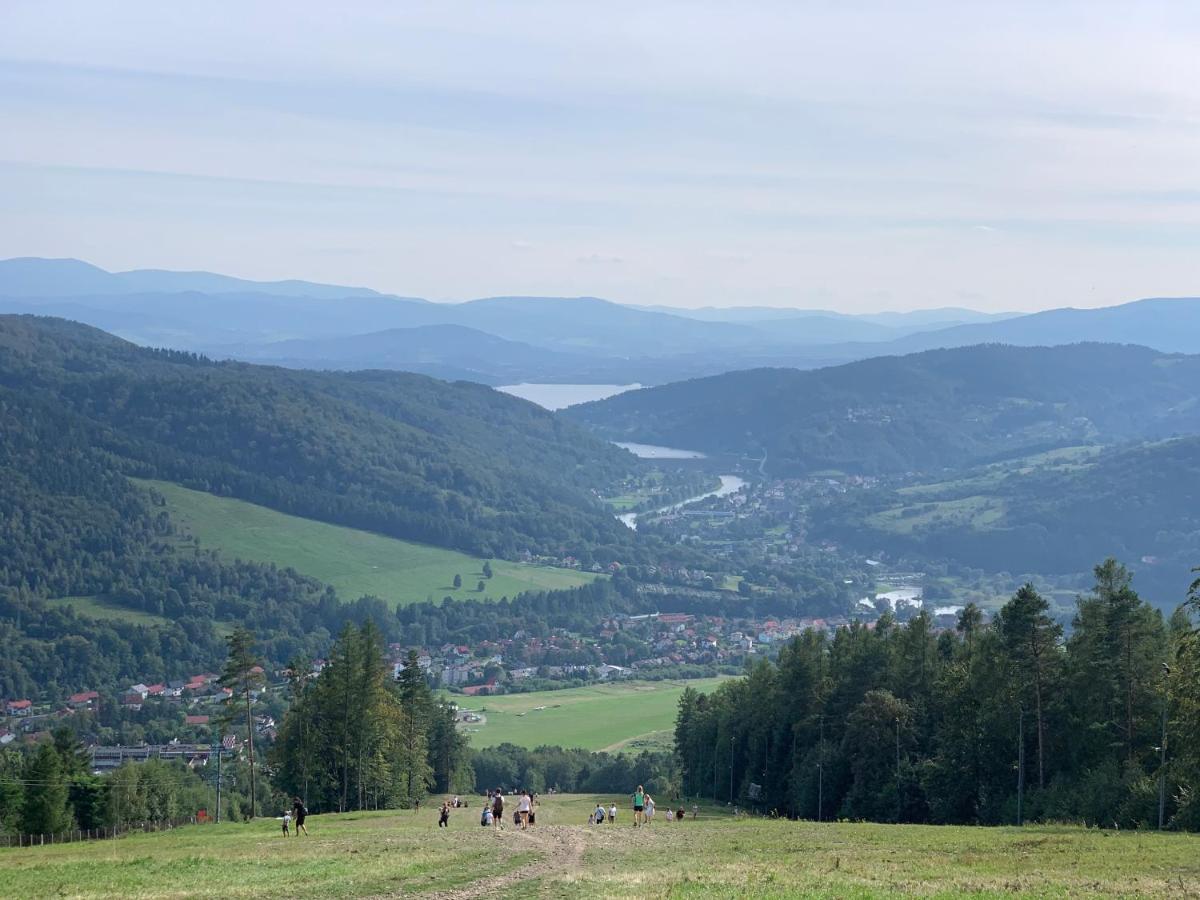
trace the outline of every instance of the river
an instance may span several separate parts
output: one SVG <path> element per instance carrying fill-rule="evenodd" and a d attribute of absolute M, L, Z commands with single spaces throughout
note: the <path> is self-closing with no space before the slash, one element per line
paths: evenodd
<path fill-rule="evenodd" d="M 735 493 L 746 485 L 746 481 L 738 476 L 730 475 L 720 475 L 720 486 L 715 489 L 667 506 L 641 513 L 625 513 L 616 517 L 629 528 L 636 530 L 638 517 L 643 516 L 655 515 L 679 509 L 691 503 L 712 497 L 722 497 Z"/>

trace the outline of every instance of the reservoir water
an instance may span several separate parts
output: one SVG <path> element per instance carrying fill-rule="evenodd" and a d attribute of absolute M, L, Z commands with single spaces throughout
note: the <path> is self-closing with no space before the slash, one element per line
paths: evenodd
<path fill-rule="evenodd" d="M 623 385 L 609 384 L 562 384 L 540 383 L 522 383 L 512 385 L 500 386 L 495 389 L 532 402 L 549 410 L 557 410 L 582 403 L 605 399 L 627 391 L 642 388 L 640 382 Z"/>
<path fill-rule="evenodd" d="M 618 446 L 641 458 L 652 459 L 705 459 L 705 453 L 697 451 L 646 444 L 626 442 L 614 442 Z"/>

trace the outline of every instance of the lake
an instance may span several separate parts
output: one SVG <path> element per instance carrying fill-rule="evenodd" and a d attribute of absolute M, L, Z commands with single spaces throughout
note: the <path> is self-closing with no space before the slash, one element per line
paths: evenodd
<path fill-rule="evenodd" d="M 624 442 L 614 442 L 618 446 L 629 451 L 639 458 L 654 459 L 705 459 L 705 454 L 698 451 L 638 443 Z"/>
<path fill-rule="evenodd" d="M 511 385 L 500 386 L 495 389 L 532 402 L 549 410 L 557 410 L 582 403 L 600 400 L 631 390 L 643 387 L 639 382 L 625 385 L 607 384 L 562 384 L 540 383 L 523 383 Z"/>

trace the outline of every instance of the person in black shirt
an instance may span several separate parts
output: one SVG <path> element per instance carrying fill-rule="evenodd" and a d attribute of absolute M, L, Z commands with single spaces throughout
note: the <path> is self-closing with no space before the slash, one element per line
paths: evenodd
<path fill-rule="evenodd" d="M 307 813 L 307 809 L 299 797 L 293 797 L 293 822 L 297 836 L 302 832 L 308 837 L 308 833 L 305 824 Z"/>

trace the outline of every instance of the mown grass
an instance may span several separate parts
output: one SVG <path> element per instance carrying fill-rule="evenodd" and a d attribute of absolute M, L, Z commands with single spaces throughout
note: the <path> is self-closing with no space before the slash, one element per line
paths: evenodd
<path fill-rule="evenodd" d="M 263 818 L 253 823 L 194 826 L 107 841 L 0 851 L 0 897 L 82 897 L 169 898 L 208 896 L 234 898 L 263 897 L 349 897 L 444 890 L 472 881 L 490 872 L 504 872 L 523 865 L 531 858 L 527 847 L 467 831 L 465 818 L 449 831 L 436 829 L 434 814 L 427 810 L 420 813 L 355 814 L 310 817 L 311 837 L 283 838 L 277 821 Z"/>
<path fill-rule="evenodd" d="M 673 824 L 664 821 L 668 798 L 659 797 L 657 821 L 648 828 L 633 829 L 628 797 L 561 795 L 543 797 L 536 826 L 583 847 L 582 864 L 574 865 L 567 853 L 531 876 L 493 889 L 490 884 L 505 873 L 522 871 L 554 849 L 553 842 L 538 843 L 509 826 L 502 835 L 478 826 L 479 798 L 469 797 L 470 808 L 453 812 L 449 830 L 437 829 L 434 797 L 419 812 L 311 816 L 311 838 L 283 839 L 273 819 L 238 825 L 198 826 L 116 840 L 51 847 L 0 850 L 0 897 L 289 897 L 422 896 L 472 884 L 488 897 L 591 898 L 601 897 L 678 898 L 1095 897 L 1200 897 L 1200 837 L 1192 835 L 1100 831 L 1069 827 L 981 828 L 797 822 L 731 817 L 727 809 L 703 806 L 699 818 Z M 618 825 L 587 826 L 587 814 L 598 800 L 619 805 Z"/>
<path fill-rule="evenodd" d="M 105 601 L 96 597 L 75 596 L 49 599 L 43 601 L 50 607 L 73 607 L 77 614 L 98 620 L 112 620 L 128 622 L 136 625 L 157 626 L 170 624 L 170 620 L 162 616 L 139 610 L 122 607 Z"/>
<path fill-rule="evenodd" d="M 648 746 L 663 746 L 662 733 L 673 727 L 679 697 L 687 686 L 705 692 L 712 690 L 722 679 L 712 678 L 687 681 L 621 682 L 591 687 L 474 698 L 450 695 L 461 707 L 482 712 L 487 722 L 467 726 L 472 746 L 487 747 L 508 743 L 532 748 L 541 745 L 554 745 L 592 750 L 639 750 L 638 741 L 646 741 Z"/>
<path fill-rule="evenodd" d="M 278 564 L 332 585 L 343 600 L 354 600 L 365 595 L 374 595 L 396 606 L 449 596 L 459 599 L 489 601 L 530 591 L 570 588 L 594 581 L 597 575 L 552 567 L 525 565 L 499 560 L 490 561 L 494 578 L 485 579 L 482 570 L 483 560 L 454 551 L 287 515 L 264 507 L 156 481 L 138 481 L 165 497 L 171 517 L 204 546 L 232 559 Z M 454 575 L 461 575 L 462 586 L 453 587 Z M 481 579 L 486 587 L 481 593 L 476 587 Z"/>

